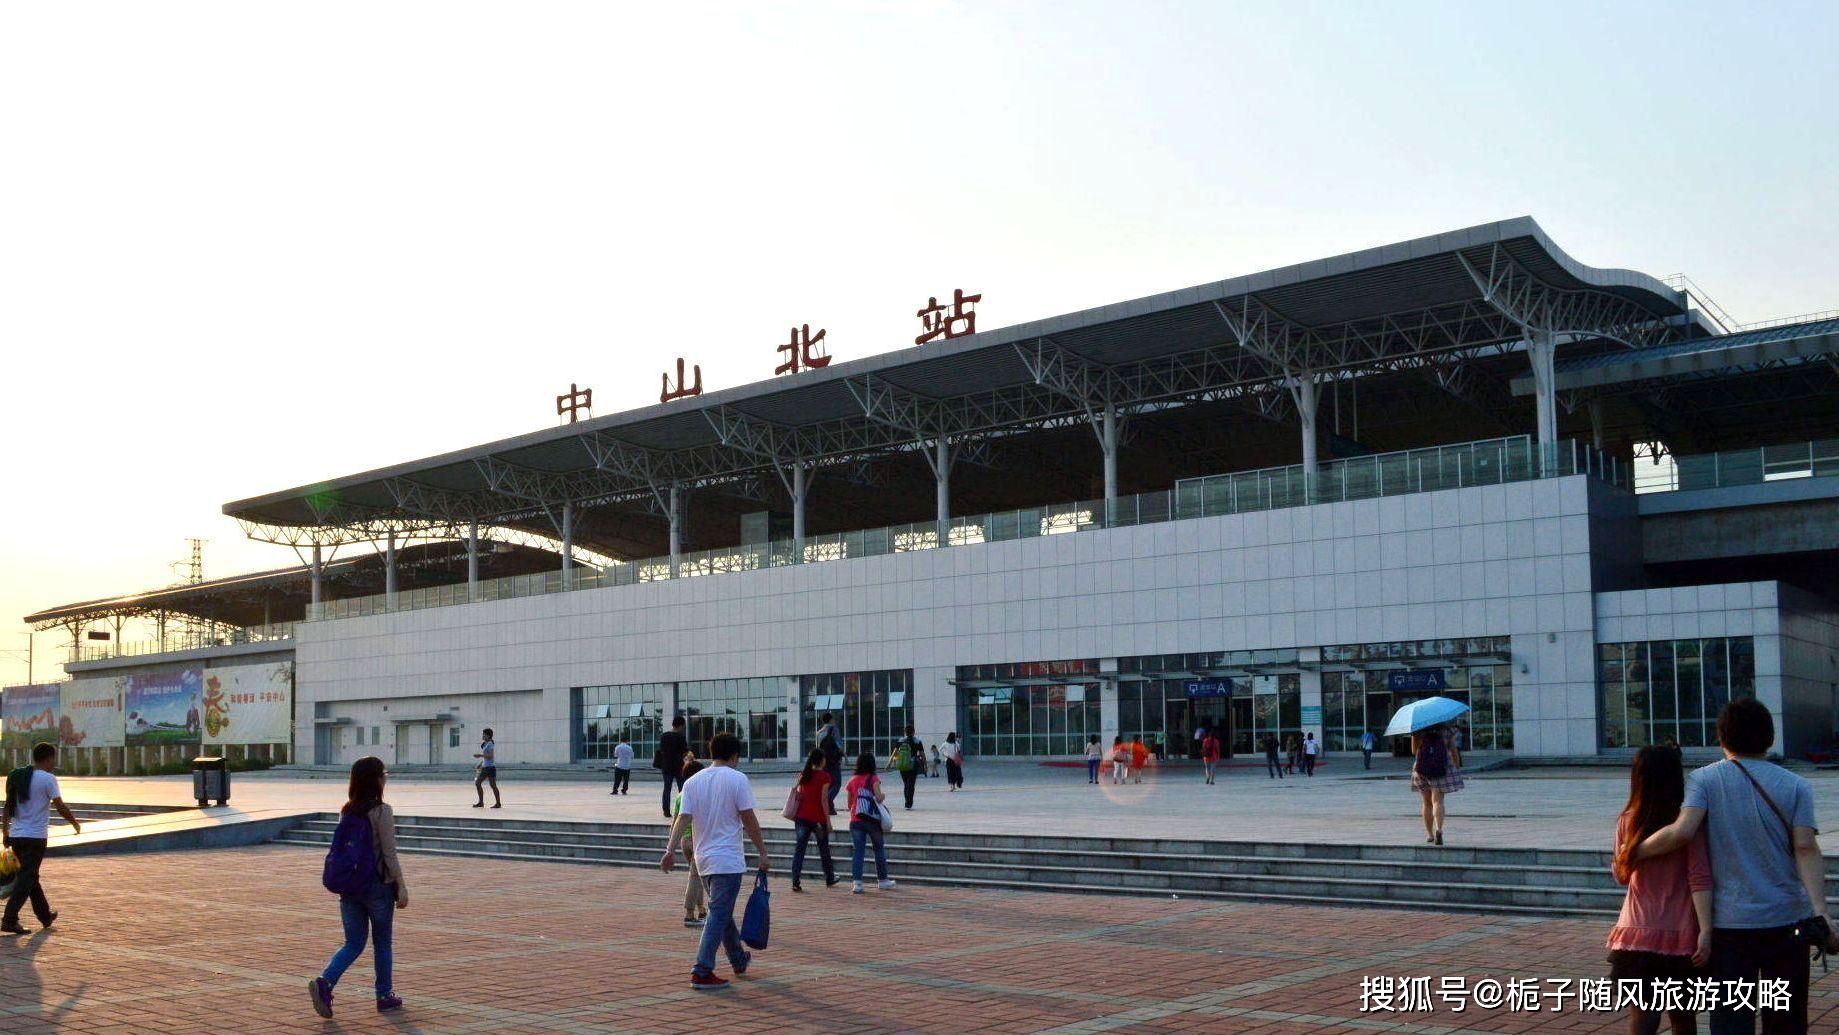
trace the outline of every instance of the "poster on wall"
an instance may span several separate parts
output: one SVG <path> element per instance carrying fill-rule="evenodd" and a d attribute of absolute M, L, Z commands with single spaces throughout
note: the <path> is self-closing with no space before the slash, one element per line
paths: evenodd
<path fill-rule="evenodd" d="M 179 744 L 197 745 L 201 742 L 202 724 L 201 704 L 202 672 L 198 669 L 187 669 L 182 671 L 130 676 L 125 697 L 125 742 L 127 746 Z"/>
<path fill-rule="evenodd" d="M 292 731 L 293 663 L 278 663 L 207 668 L 203 672 L 202 706 L 203 712 L 203 741 L 213 744 L 264 744 L 289 742 Z"/>
<path fill-rule="evenodd" d="M 62 684 L 33 684 L 5 688 L 0 697 L 0 744 L 9 748 L 28 748 L 38 741 L 55 740 Z"/>
<path fill-rule="evenodd" d="M 59 723 L 60 744 L 76 747 L 119 747 L 124 745 L 124 703 L 129 677 L 116 675 L 90 678 L 77 678 L 64 685 Z"/>

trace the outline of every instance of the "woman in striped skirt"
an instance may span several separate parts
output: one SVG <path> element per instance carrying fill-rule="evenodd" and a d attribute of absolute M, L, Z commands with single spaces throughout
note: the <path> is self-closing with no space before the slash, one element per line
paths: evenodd
<path fill-rule="evenodd" d="M 1445 795 L 1463 789 L 1464 781 L 1460 774 L 1460 757 L 1454 741 L 1442 727 L 1435 727 L 1412 734 L 1414 761 L 1412 772 L 1412 788 L 1420 794 L 1422 805 L 1422 817 L 1427 836 L 1427 842 L 1442 846 L 1445 815 Z"/>

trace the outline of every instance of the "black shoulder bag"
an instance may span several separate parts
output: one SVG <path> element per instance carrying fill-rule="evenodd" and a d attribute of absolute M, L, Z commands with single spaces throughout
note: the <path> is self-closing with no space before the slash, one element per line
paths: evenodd
<path fill-rule="evenodd" d="M 1824 974 L 1828 969 L 1826 958 L 1832 939 L 1832 930 L 1826 918 L 1815 914 L 1794 925 L 1792 935 L 1796 941 L 1808 948 L 1812 958 L 1820 963 Z M 1737 760 L 1731 759 L 1782 824 L 1788 839 L 1788 852 L 1793 866 L 1794 847 L 1791 823 L 1757 779 Z"/>

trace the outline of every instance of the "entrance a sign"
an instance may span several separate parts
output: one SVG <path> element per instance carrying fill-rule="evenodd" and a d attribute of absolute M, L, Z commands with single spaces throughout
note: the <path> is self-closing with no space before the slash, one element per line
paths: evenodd
<path fill-rule="evenodd" d="M 1444 669 L 1426 669 L 1424 670 L 1392 671 L 1387 674 L 1387 689 L 1394 692 L 1407 691 L 1439 691 L 1447 689 L 1447 682 Z"/>
<path fill-rule="evenodd" d="M 1230 696 L 1232 692 L 1232 681 L 1228 679 L 1202 680 L 1189 681 L 1185 683 L 1186 694 L 1190 698 L 1223 697 Z"/>

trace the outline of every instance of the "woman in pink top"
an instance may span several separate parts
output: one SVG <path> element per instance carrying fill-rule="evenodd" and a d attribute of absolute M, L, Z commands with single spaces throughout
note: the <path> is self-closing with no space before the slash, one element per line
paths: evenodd
<path fill-rule="evenodd" d="M 1639 749 L 1632 767 L 1630 800 L 1619 817 L 1613 871 L 1617 880 L 1629 888 L 1618 920 L 1607 941 L 1611 979 L 1644 981 L 1651 998 L 1656 980 L 1669 979 L 1683 983 L 1697 975 L 1709 958 L 1712 933 L 1712 881 L 1704 830 L 1682 851 L 1635 861 L 1635 848 L 1652 833 L 1672 823 L 1679 813 L 1686 789 L 1683 762 L 1678 748 L 1652 746 Z M 1654 1035 L 1659 1029 L 1662 1013 L 1631 1008 L 1629 1031 L 1635 1035 Z M 1692 1035 L 1696 1030 L 1695 1014 L 1688 1009 L 1667 1013 L 1673 1035 Z"/>

